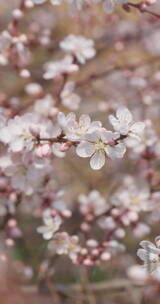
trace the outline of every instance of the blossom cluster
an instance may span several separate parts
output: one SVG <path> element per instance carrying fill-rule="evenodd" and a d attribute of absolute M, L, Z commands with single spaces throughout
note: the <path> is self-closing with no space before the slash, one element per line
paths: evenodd
<path fill-rule="evenodd" d="M 114 132 L 108 130 L 103 127 L 100 121 L 91 121 L 89 115 L 81 115 L 78 122 L 74 113 L 70 113 L 65 116 L 61 111 L 57 115 L 57 120 L 54 124 L 51 119 L 47 118 L 39 113 L 27 113 L 22 116 L 15 116 L 14 118 L 4 122 L 3 116 L 1 119 L 2 123 L 0 138 L 1 142 L 7 146 L 8 153 L 21 153 L 27 157 L 26 154 L 31 152 L 35 157 L 44 158 L 53 154 L 60 157 L 64 156 L 63 152 L 67 151 L 72 146 L 76 146 L 76 154 L 82 158 L 90 157 L 90 165 L 92 169 L 96 170 L 100 169 L 104 166 L 106 158 L 109 158 L 113 160 L 123 157 L 126 151 L 126 146 L 124 140 L 129 137 L 133 137 L 140 141 L 140 135 L 143 131 L 144 127 L 144 122 L 135 123 L 129 109 L 122 107 L 117 110 L 116 117 L 111 115 L 109 118 L 114 130 Z M 41 108 L 38 102 L 35 106 L 35 110 Z M 42 112 L 44 107 L 42 101 Z"/>
<path fill-rule="evenodd" d="M 155 64 L 160 55 L 159 32 L 154 22 L 150 31 L 150 18 L 157 18 L 158 14 L 148 10 L 155 0 L 130 1 L 122 0 L 20 0 L 17 8 L 13 9 L 8 26 L 0 34 L 0 64 L 6 85 L 0 94 L 0 225 L 3 231 L 2 236 L 6 247 L 16 247 L 18 240 L 27 237 L 25 223 L 29 220 L 29 238 L 32 232 L 37 242 L 42 242 L 45 248 L 44 258 L 37 272 L 46 264 L 50 267 L 56 255 L 66 255 L 74 265 L 96 266 L 124 255 L 131 238 L 140 241 L 141 248 L 137 250 L 137 254 L 145 266 L 134 265 L 126 271 L 131 280 L 135 278 L 146 283 L 160 280 L 160 237 L 156 237 L 155 245 L 149 241 L 152 230 L 160 220 L 160 179 L 159 168 L 160 151 L 159 128 L 159 93 L 160 73 Z M 126 20 L 114 14 L 100 21 L 96 9 L 101 11 L 101 5 L 107 14 L 112 14 L 117 6 L 120 3 L 120 13 L 128 12 L 132 9 L 141 13 L 147 13 L 146 23 L 135 26 L 130 17 Z M 137 47 L 146 49 L 142 65 L 135 46 L 135 38 L 139 42 Z M 66 3 L 69 10 L 70 23 L 65 29 Z M 58 32 L 57 20 L 63 9 L 60 24 L 63 28 Z M 127 55 L 133 47 L 133 55 L 127 57 Z M 16 79 L 12 88 L 12 77 Z"/>

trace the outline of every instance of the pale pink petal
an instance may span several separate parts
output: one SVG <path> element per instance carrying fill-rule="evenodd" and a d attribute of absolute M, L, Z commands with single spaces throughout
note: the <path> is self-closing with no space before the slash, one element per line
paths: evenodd
<path fill-rule="evenodd" d="M 105 163 L 105 153 L 103 152 L 97 152 L 91 157 L 90 161 L 90 165 L 92 169 L 97 170 L 101 169 L 104 165 Z"/>
<path fill-rule="evenodd" d="M 91 123 L 91 119 L 90 119 L 89 115 L 87 115 L 83 114 L 83 116 L 82 114 L 79 120 L 80 125 L 84 126 L 89 127 L 90 123 Z"/>
<path fill-rule="evenodd" d="M 123 107 L 118 108 L 117 112 L 116 113 L 117 118 L 121 121 L 128 123 L 128 124 L 132 122 L 133 119 L 132 116 L 131 112 L 125 107 L 121 106 Z"/>
<path fill-rule="evenodd" d="M 95 152 L 95 148 L 94 144 L 87 142 L 82 142 L 77 146 L 76 151 L 77 155 L 81 157 L 89 157 Z"/>
<path fill-rule="evenodd" d="M 145 124 L 142 122 L 136 122 L 138 123 L 134 123 L 130 129 L 131 132 L 134 132 L 140 134 L 138 133 L 142 133 L 145 127 Z"/>

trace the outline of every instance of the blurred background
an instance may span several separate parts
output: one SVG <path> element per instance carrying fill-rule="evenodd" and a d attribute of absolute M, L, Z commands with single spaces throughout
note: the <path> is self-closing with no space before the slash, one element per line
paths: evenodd
<path fill-rule="evenodd" d="M 56 84 L 43 79 L 43 66 L 45 62 L 62 58 L 63 54 L 59 47 L 59 42 L 71 33 L 85 36 L 94 40 L 97 52 L 96 57 L 86 63 L 76 75 L 71 75 L 68 79 L 76 81 L 76 93 L 82 98 L 78 114 L 86 113 L 90 114 L 93 120 L 99 120 L 109 127 L 108 115 L 117 109 L 118 105 L 126 105 L 132 112 L 137 122 L 149 119 L 153 122 L 155 131 L 160 135 L 160 99 L 160 20 L 146 13 L 141 13 L 135 9 L 128 13 L 117 5 L 115 12 L 109 16 L 105 14 L 100 4 L 92 5 L 77 13 L 69 10 L 67 4 L 56 6 L 45 3 L 27 11 L 23 20 L 20 25 L 20 31 L 29 37 L 30 43 L 27 66 L 31 72 L 31 79 L 21 79 L 12 66 L 0 66 L 0 105 L 8 104 L 6 111 L 10 111 L 9 104 L 15 104 L 15 111 L 25 112 L 32 110 L 34 99 L 26 93 L 25 88 L 28 82 L 40 83 L 46 93 L 56 90 Z M 116 257 L 108 263 L 88 268 L 73 265 L 65 256 L 51 257 L 46 250 L 47 244 L 36 231 L 40 221 L 37 215 L 37 206 L 32 197 L 22 202 L 17 217 L 20 236 L 15 241 L 9 238 L 4 241 L 3 228 L 3 221 L 1 222 L 0 247 L 0 304 L 42 303 L 93 304 L 110 304 L 151 303 L 159 303 L 159 290 L 156 286 L 146 287 L 145 294 L 143 287 L 129 281 L 127 275 L 128 267 L 139 262 L 136 256 L 139 240 L 134 237 L 129 228 L 123 241 L 127 249 L 125 254 Z M 87 159 L 78 158 L 71 150 L 65 159 L 56 158 L 53 164 L 53 179 L 50 183 L 55 191 L 63 188 L 65 202 L 70 206 L 76 206 L 79 193 L 87 193 L 96 188 L 103 196 L 108 198 L 120 185 L 125 176 L 131 175 L 137 179 L 141 168 L 135 155 L 126 155 L 124 159 L 115 162 L 109 161 L 103 169 L 97 172 L 91 170 Z M 10 22 L 13 9 L 18 6 L 18 1 L 13 1 L 0 0 L 0 31 L 5 30 Z M 153 213 L 152 226 L 152 232 L 147 236 L 151 241 L 159 232 L 159 218 L 155 220 Z M 75 230 L 79 219 L 76 213 L 67 229 L 71 232 Z M 159 168 L 160 164 L 158 160 L 153 165 L 156 171 L 156 179 L 160 180 Z M 158 2 L 148 9 L 160 14 L 160 6 Z M 61 105 L 60 109 L 67 114 L 70 110 Z M 160 210 L 157 206 L 156 212 L 160 215 Z M 143 178 L 137 181 L 143 184 Z"/>

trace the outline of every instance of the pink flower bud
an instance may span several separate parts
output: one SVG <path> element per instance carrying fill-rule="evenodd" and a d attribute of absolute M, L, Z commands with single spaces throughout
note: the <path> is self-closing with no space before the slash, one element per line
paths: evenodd
<path fill-rule="evenodd" d="M 88 250 L 86 248 L 82 248 L 80 252 L 82 256 L 83 255 L 87 255 L 88 254 Z"/>
<path fill-rule="evenodd" d="M 93 249 L 91 252 L 93 256 L 98 256 L 99 255 L 99 251 L 96 247 L 96 249 Z"/>
<path fill-rule="evenodd" d="M 12 13 L 13 18 L 17 20 L 18 20 L 22 19 L 24 15 L 22 11 L 19 9 L 14 9 Z"/>
<path fill-rule="evenodd" d="M 39 137 L 40 130 L 38 126 L 34 125 L 30 125 L 29 130 L 34 137 Z"/>
<path fill-rule="evenodd" d="M 60 151 L 63 152 L 67 151 L 70 147 L 70 144 L 69 143 L 65 143 L 61 145 Z"/>
<path fill-rule="evenodd" d="M 130 211 L 129 213 L 128 211 L 128 216 L 131 222 L 136 222 L 138 219 L 138 214 L 136 212 L 132 211 Z"/>
<path fill-rule="evenodd" d="M 51 109 L 49 115 L 51 117 L 53 117 L 57 115 L 59 111 L 58 108 L 54 107 L 52 108 Z"/>
<path fill-rule="evenodd" d="M 87 214 L 85 218 L 86 220 L 87 221 L 91 221 L 89 222 L 93 221 L 94 217 L 92 214 L 88 214 L 88 216 Z"/>
<path fill-rule="evenodd" d="M 81 230 L 86 232 L 90 231 L 90 227 L 91 228 L 89 224 L 85 222 L 84 221 L 81 225 Z"/>
<path fill-rule="evenodd" d="M 83 263 L 85 266 L 92 266 L 94 264 L 93 261 L 88 258 L 84 260 Z"/>
<path fill-rule="evenodd" d="M 98 242 L 94 239 L 89 239 L 89 241 L 88 239 L 86 243 L 88 247 L 93 247 L 91 248 L 96 247 L 98 246 Z"/>
<path fill-rule="evenodd" d="M 25 3 L 25 7 L 28 8 L 33 8 L 34 7 L 34 3 L 30 0 L 26 0 Z"/>
<path fill-rule="evenodd" d="M 121 228 L 119 228 L 114 232 L 116 233 L 114 233 L 117 238 L 123 238 L 125 235 L 125 230 Z"/>
<path fill-rule="evenodd" d="M 121 213 L 121 211 L 116 208 L 114 208 L 113 210 L 112 208 L 111 215 L 113 215 L 115 217 L 119 216 Z"/>
<path fill-rule="evenodd" d="M 9 195 L 9 200 L 13 203 L 15 203 L 17 199 L 17 195 L 16 192 L 11 192 Z"/>
<path fill-rule="evenodd" d="M 17 226 L 17 223 L 15 219 L 10 219 L 7 224 L 8 226 L 8 227 L 12 228 Z"/>
<path fill-rule="evenodd" d="M 56 209 L 53 209 L 51 210 L 51 214 L 54 218 L 58 213 Z"/>
<path fill-rule="evenodd" d="M 13 247 L 14 245 L 15 244 L 13 239 L 8 238 L 8 240 L 7 238 L 5 242 L 8 247 Z"/>
<path fill-rule="evenodd" d="M 103 261 L 107 261 L 111 259 L 111 253 L 109 252 L 103 252 L 100 257 L 101 260 Z"/>
<path fill-rule="evenodd" d="M 66 210 L 61 211 L 62 216 L 66 218 L 70 218 L 72 216 L 72 212 L 71 211 L 66 209 Z"/>
<path fill-rule="evenodd" d="M 30 77 L 30 73 L 29 70 L 25 69 L 24 69 L 22 70 L 21 70 L 19 75 L 21 76 L 19 77 L 25 78 L 29 78 Z"/>

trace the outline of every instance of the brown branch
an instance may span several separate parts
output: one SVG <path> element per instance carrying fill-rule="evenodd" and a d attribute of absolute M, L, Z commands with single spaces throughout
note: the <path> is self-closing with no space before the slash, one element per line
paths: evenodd
<path fill-rule="evenodd" d="M 143 3 L 136 4 L 134 3 L 128 2 L 127 4 L 123 5 L 123 8 L 128 12 L 130 12 L 130 8 L 132 7 L 137 9 L 140 13 L 147 13 L 159 19 L 160 19 L 160 15 L 156 13 L 146 9 L 143 4 Z"/>

